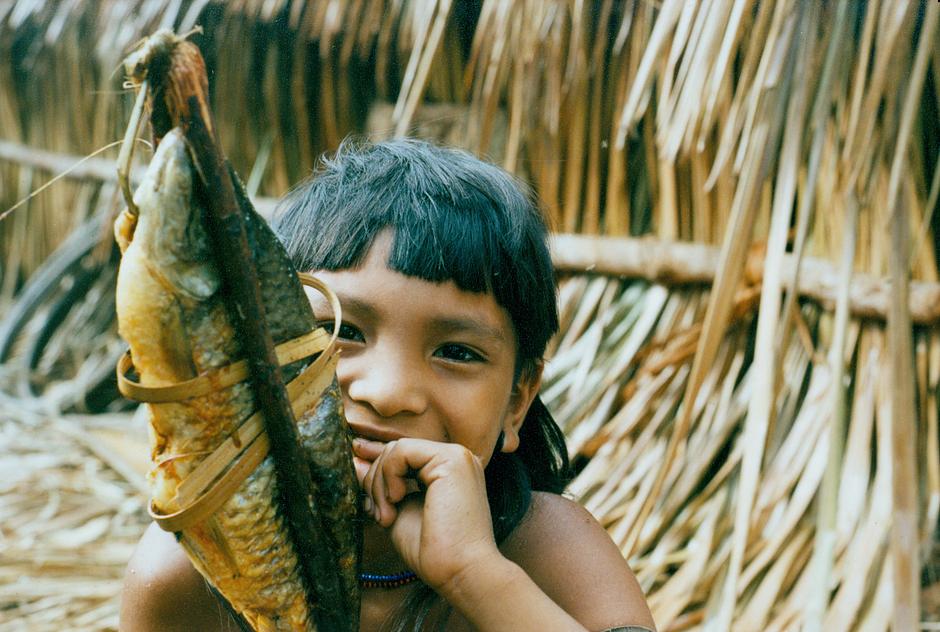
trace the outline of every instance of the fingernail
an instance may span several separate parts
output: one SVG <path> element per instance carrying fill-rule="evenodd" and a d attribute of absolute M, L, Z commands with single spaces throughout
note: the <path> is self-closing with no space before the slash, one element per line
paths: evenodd
<path fill-rule="evenodd" d="M 366 495 L 363 499 L 363 507 L 366 512 L 372 512 L 373 504 L 371 498 L 367 496 Z"/>

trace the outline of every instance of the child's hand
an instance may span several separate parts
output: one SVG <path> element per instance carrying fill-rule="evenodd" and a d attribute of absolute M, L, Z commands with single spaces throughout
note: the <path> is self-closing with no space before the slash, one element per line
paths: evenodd
<path fill-rule="evenodd" d="M 403 559 L 431 588 L 444 592 L 468 570 L 501 558 L 493 533 L 481 461 L 463 445 L 408 438 L 385 443 L 356 438 L 353 445 L 355 455 L 371 464 L 367 471 L 358 466 L 357 473 L 366 496 L 366 509 L 382 527 L 390 527 L 391 538 Z M 414 493 L 419 486 L 422 492 Z"/>

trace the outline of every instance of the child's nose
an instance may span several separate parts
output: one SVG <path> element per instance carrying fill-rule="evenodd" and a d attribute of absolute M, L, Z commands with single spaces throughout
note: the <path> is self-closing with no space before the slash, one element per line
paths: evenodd
<path fill-rule="evenodd" d="M 417 369 L 401 354 L 392 349 L 374 348 L 368 357 L 358 358 L 357 366 L 347 387 L 347 394 L 350 399 L 373 409 L 380 417 L 391 417 L 398 414 L 421 414 L 427 406 L 427 399 Z"/>

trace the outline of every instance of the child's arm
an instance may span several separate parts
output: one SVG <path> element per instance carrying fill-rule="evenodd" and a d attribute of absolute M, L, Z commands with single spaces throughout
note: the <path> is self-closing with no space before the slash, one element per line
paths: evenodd
<path fill-rule="evenodd" d="M 195 630 L 202 632 L 239 632 L 243 629 L 229 614 L 220 600 L 214 595 L 206 582 L 195 570 L 172 534 L 163 531 L 152 523 L 145 532 L 132 556 L 125 575 L 121 599 L 119 630 L 123 632 L 189 632 Z"/>
<path fill-rule="evenodd" d="M 584 510 L 561 496 L 535 493 L 532 508 L 500 552 L 493 535 L 481 461 L 463 446 L 416 439 L 404 439 L 386 444 L 357 439 L 353 448 L 362 459 L 373 462 L 361 482 L 372 503 L 369 508 L 380 525 L 390 528 L 392 538 L 403 560 L 478 630 L 602 630 L 617 626 L 638 625 L 653 628 L 653 622 L 640 589 L 618 549 L 597 522 Z M 424 495 L 409 494 L 415 478 L 423 487 Z"/>
<path fill-rule="evenodd" d="M 503 630 L 580 631 L 587 629 L 545 594 L 522 568 L 504 557 L 487 561 L 482 561 L 480 567 L 471 569 L 453 582 L 443 592 L 444 597 L 478 630 Z"/>

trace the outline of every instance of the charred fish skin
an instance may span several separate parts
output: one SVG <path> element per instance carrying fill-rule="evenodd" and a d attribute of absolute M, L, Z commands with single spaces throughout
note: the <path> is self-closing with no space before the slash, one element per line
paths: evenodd
<path fill-rule="evenodd" d="M 307 460 L 310 465 L 318 510 L 326 540 L 331 544 L 340 570 L 346 603 L 345 611 L 355 616 L 348 629 L 358 630 L 360 591 L 358 576 L 361 551 L 362 518 L 360 514 L 359 487 L 352 459 L 352 434 L 345 420 L 342 394 L 335 376 L 319 403 L 298 418 L 298 431 Z M 261 279 L 266 279 L 261 288 L 265 307 L 287 295 L 294 295 L 293 304 L 304 306 L 303 315 L 312 315 L 309 301 L 281 242 L 268 225 L 251 207 L 243 187 L 234 170 L 230 171 L 245 222 L 248 241 Z M 285 380 L 289 380 L 306 365 L 306 360 L 285 367 Z M 286 312 L 281 315 L 286 322 L 291 313 Z M 304 332 L 313 328 L 304 321 Z M 277 343 L 281 341 L 275 334 L 272 326 L 272 335 Z M 292 338 L 295 334 L 285 335 L 284 340 Z M 277 257 L 265 256 L 277 252 Z M 272 322 L 270 311 L 267 319 Z"/>
<path fill-rule="evenodd" d="M 119 331 L 129 344 L 143 386 L 162 386 L 177 383 L 238 360 L 242 356 L 226 308 L 217 270 L 211 259 L 202 208 L 194 198 L 191 163 L 182 134 L 173 129 L 162 140 L 134 199 L 140 213 L 131 235 L 124 225 L 115 227 L 128 238 L 119 273 L 117 296 Z M 214 516 L 185 530 L 179 538 L 196 566 L 257 630 L 313 630 L 299 574 L 297 558 L 277 508 L 273 462 L 269 455 Z M 179 509 L 173 498 L 181 481 L 256 408 L 249 385 L 243 382 L 198 398 L 163 404 L 149 404 L 153 470 L 150 476 L 154 506 L 165 514 Z M 276 344 L 307 332 L 316 324 L 309 303 L 282 247 L 262 219 L 249 211 L 246 218 L 272 335 Z M 324 419 L 337 437 L 348 432 L 335 407 Z M 325 525 L 343 559 L 347 559 L 350 543 L 335 541 L 336 525 Z M 303 362 L 285 368 L 285 379 L 290 379 L 302 368 Z M 305 448 L 310 455 L 339 447 L 308 446 L 305 437 Z M 345 526 L 355 520 L 355 501 L 347 517 L 339 519 Z M 331 462 L 349 458 L 348 446 L 345 455 L 331 454 Z"/>
<path fill-rule="evenodd" d="M 352 438 L 347 426 L 340 427 L 332 421 L 337 418 L 344 419 L 342 394 L 335 378 L 324 394 L 318 406 L 309 411 L 298 422 L 298 427 L 313 477 L 325 532 L 334 545 L 343 583 L 344 593 L 347 598 L 347 612 L 358 612 L 360 591 L 358 576 L 361 547 L 361 527 L 362 517 L 358 512 L 360 506 L 357 479 L 352 461 L 343 456 L 350 453 Z"/>
<path fill-rule="evenodd" d="M 294 268 L 280 241 L 265 221 L 251 207 L 243 187 L 234 170 L 230 170 L 241 212 L 245 223 L 248 242 L 259 278 L 263 281 L 260 285 L 262 301 L 266 312 L 268 324 L 273 340 L 277 344 L 310 331 L 316 324 L 312 309 Z M 305 363 L 298 363 L 294 370 L 298 373 Z M 293 375 L 285 375 L 285 380 L 292 379 Z"/>

